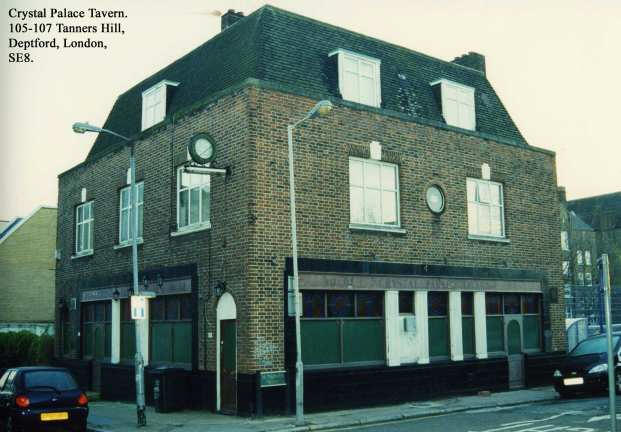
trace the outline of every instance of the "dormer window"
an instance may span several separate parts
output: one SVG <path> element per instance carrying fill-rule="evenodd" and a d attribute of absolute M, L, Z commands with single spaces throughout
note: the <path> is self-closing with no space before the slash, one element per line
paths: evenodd
<path fill-rule="evenodd" d="M 167 86 L 178 86 L 180 83 L 164 80 L 146 90 L 142 94 L 142 129 L 143 131 L 160 122 L 163 121 L 166 115 L 166 106 Z"/>
<path fill-rule="evenodd" d="M 445 121 L 448 125 L 470 130 L 475 130 L 476 124 L 474 97 L 474 88 L 467 86 L 445 79 L 441 79 L 430 83 L 434 90 L 441 104 L 442 114 Z"/>
<path fill-rule="evenodd" d="M 329 56 L 337 55 L 337 59 L 339 90 L 344 100 L 355 102 L 375 107 L 380 107 L 381 99 L 380 70 L 381 61 L 377 59 L 342 49 L 337 49 L 329 54 Z"/>

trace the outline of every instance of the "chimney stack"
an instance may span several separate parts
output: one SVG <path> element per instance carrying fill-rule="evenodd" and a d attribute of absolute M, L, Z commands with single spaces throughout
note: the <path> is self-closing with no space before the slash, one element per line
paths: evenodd
<path fill-rule="evenodd" d="M 562 186 L 558 186 L 558 189 L 557 187 L 559 202 L 562 203 L 566 203 L 566 188 Z"/>
<path fill-rule="evenodd" d="M 233 9 L 229 9 L 226 13 L 221 16 L 221 32 L 231 26 L 244 17 L 243 11 L 237 12 Z"/>
<path fill-rule="evenodd" d="M 451 62 L 465 66 L 480 71 L 484 74 L 486 73 L 485 62 L 485 57 L 481 54 L 472 51 L 456 58 Z"/>

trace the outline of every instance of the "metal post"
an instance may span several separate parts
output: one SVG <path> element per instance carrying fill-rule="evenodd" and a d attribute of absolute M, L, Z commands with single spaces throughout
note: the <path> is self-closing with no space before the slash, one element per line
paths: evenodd
<path fill-rule="evenodd" d="M 603 275 L 602 271 L 601 281 L 598 287 L 599 313 L 599 328 L 600 334 L 604 334 L 604 327 L 605 315 L 604 308 L 605 310 L 604 303 L 604 290 Z"/>
<path fill-rule="evenodd" d="M 297 245 L 296 222 L 295 194 L 294 173 L 293 144 L 293 135 L 294 125 L 288 125 L 288 148 L 289 170 L 290 194 L 290 207 L 291 229 L 292 249 L 293 271 L 293 284 L 295 312 L 296 350 L 296 425 L 300 426 L 304 424 L 303 402 L 303 366 L 301 350 L 300 311 L 298 281 L 298 254 Z"/>
<path fill-rule="evenodd" d="M 136 173 L 135 150 L 134 142 L 129 144 L 130 153 L 131 209 L 132 241 L 132 262 L 133 292 L 137 297 L 140 293 L 140 287 L 138 281 L 138 266 L 137 243 L 138 220 L 137 203 Z M 135 340 L 136 344 L 135 365 L 136 398 L 137 412 L 137 427 L 146 426 L 146 422 L 144 382 L 144 363 L 141 351 L 142 346 L 141 341 L 141 335 L 140 322 L 143 320 L 135 320 L 135 329 L 136 333 Z"/>
<path fill-rule="evenodd" d="M 606 318 L 606 329 L 608 348 L 608 376 L 609 398 L 609 403 L 611 422 L 611 432 L 616 432 L 616 374 L 613 356 L 612 331 L 610 296 L 611 298 L 610 285 L 609 265 L 608 254 L 602 254 L 602 282 L 604 289 L 605 310 Z"/>

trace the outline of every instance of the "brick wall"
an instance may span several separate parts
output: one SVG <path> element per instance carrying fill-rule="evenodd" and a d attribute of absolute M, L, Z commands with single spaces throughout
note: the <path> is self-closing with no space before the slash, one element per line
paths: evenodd
<path fill-rule="evenodd" d="M 559 217 L 554 156 L 547 152 L 521 148 L 416 123 L 345 103 L 336 107 L 329 117 L 307 121 L 296 130 L 295 139 L 298 228 L 300 257 L 330 259 L 436 264 L 534 270 L 544 274 L 545 307 L 549 309 L 546 326 L 552 330 L 552 349 L 564 349 L 564 309 L 561 283 Z M 144 244 L 139 247 L 140 269 L 196 264 L 199 294 L 199 367 L 215 371 L 215 304 L 212 298 L 206 299 L 207 288 L 217 280 L 225 280 L 237 303 L 238 329 L 238 369 L 241 373 L 284 368 L 283 284 L 286 258 L 291 256 L 286 125 L 302 117 L 317 101 L 252 85 L 182 117 L 152 133 L 137 145 L 138 179 L 144 181 Z M 128 154 L 124 149 L 60 175 L 58 239 L 64 255 L 57 276 L 58 295 L 78 295 L 78 290 L 102 285 L 106 276 L 130 272 L 130 249 L 113 250 L 118 238 L 118 191 L 125 183 Z M 364 153 L 373 139 L 382 143 L 385 157 L 400 164 L 400 212 L 405 235 L 349 231 L 348 155 Z M 218 142 L 216 166 L 231 166 L 232 177 L 212 177 L 212 230 L 171 238 L 176 219 L 175 162 L 183 158 L 185 146 L 192 134 L 207 130 Z M 466 176 L 480 177 L 480 164 L 489 163 L 493 179 L 504 184 L 506 229 L 510 244 L 467 240 L 466 195 Z M 82 186 L 88 189 L 88 199 L 95 199 L 95 254 L 90 257 L 71 259 L 69 251 L 73 250 L 75 214 Z M 427 184 L 440 183 L 447 196 L 447 209 L 440 217 L 430 215 L 423 198 Z M 213 332 L 214 339 L 207 339 L 206 364 L 203 360 L 204 333 Z M 77 312 L 71 318 L 78 324 Z"/>
<path fill-rule="evenodd" d="M 42 207 L 27 220 L 0 245 L 0 289 L 0 322 L 23 323 L 52 322 L 54 318 L 54 279 L 55 261 L 54 257 L 56 224 L 57 214 L 56 209 Z"/>

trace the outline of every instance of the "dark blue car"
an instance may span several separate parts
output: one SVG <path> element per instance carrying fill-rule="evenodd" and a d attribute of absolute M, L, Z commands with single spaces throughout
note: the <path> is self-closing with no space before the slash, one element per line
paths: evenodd
<path fill-rule="evenodd" d="M 85 394 L 81 391 L 68 370 L 62 368 L 44 367 L 21 367 L 7 370 L 0 379 L 0 425 L 5 432 L 23 431 L 21 432 L 48 430 L 76 431 L 85 432 L 88 414 L 88 400 Z"/>

